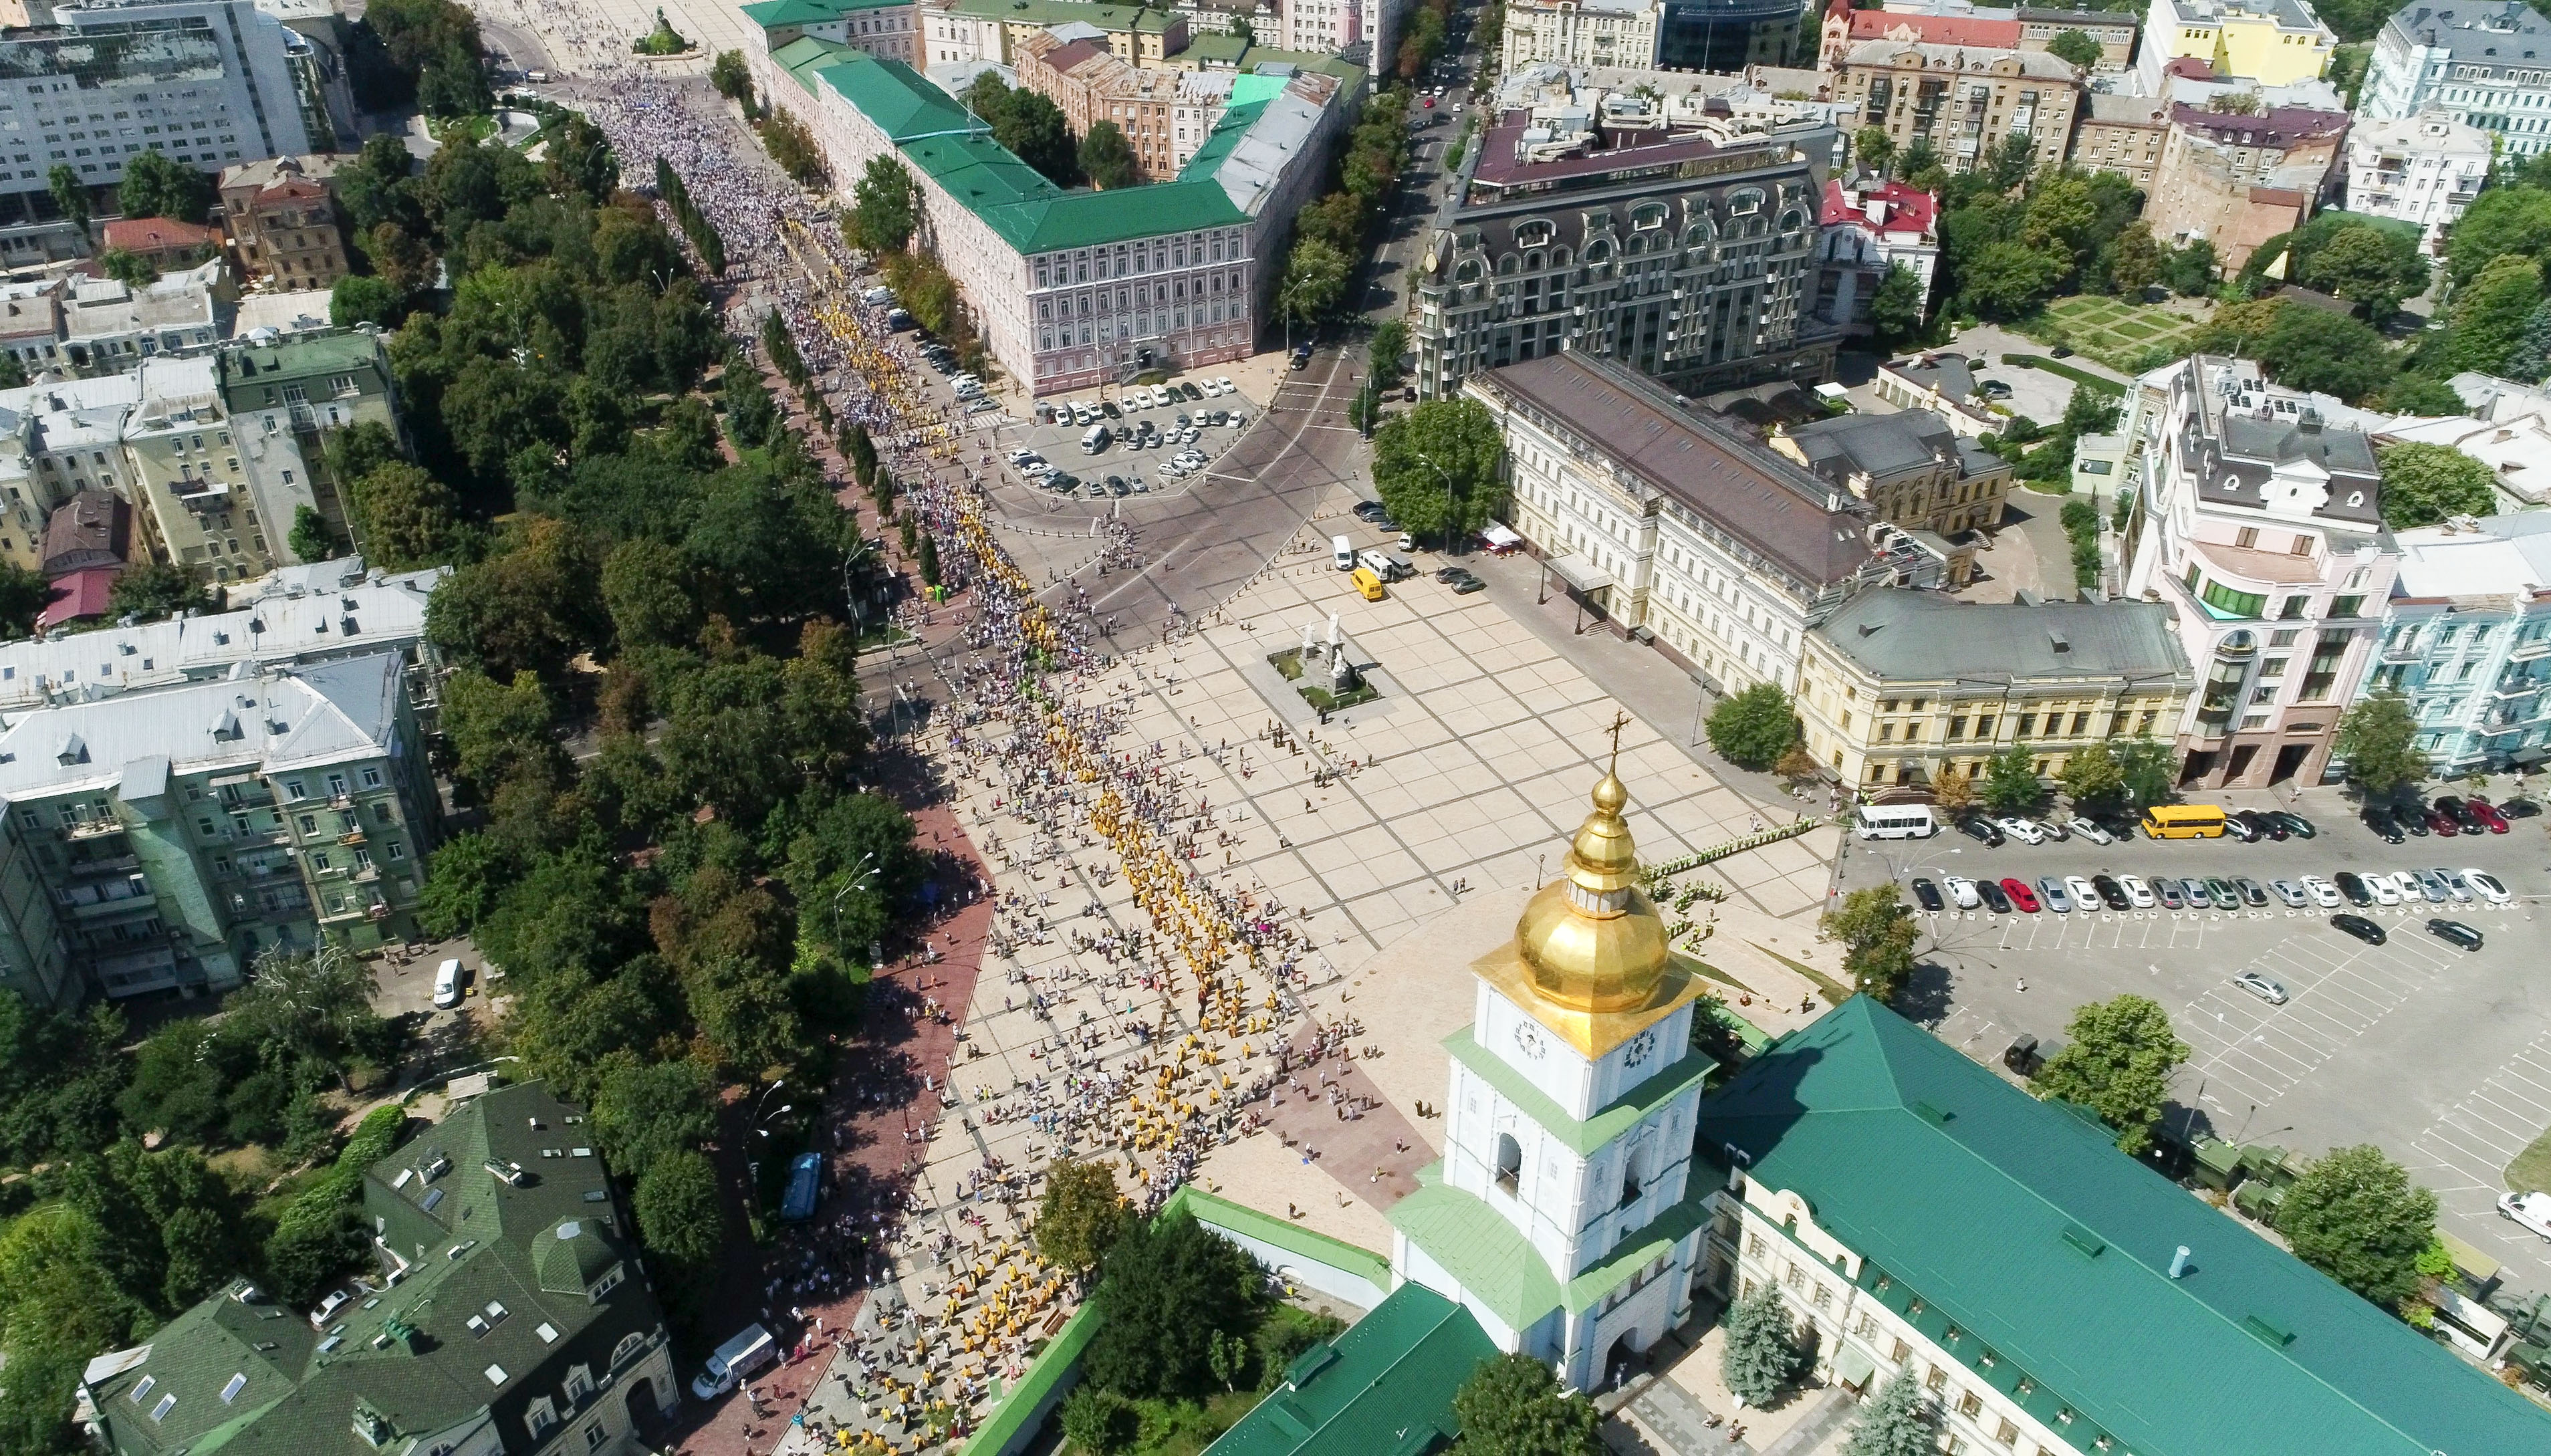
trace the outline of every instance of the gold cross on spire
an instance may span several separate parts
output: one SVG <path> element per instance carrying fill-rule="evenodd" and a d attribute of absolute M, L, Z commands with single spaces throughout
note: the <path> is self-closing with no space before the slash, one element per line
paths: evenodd
<path fill-rule="evenodd" d="M 1611 775 L 1616 771 L 1620 733 L 1631 721 L 1625 712 L 1619 712 L 1608 730 L 1611 742 L 1610 760 L 1607 764 L 1607 775 Z"/>

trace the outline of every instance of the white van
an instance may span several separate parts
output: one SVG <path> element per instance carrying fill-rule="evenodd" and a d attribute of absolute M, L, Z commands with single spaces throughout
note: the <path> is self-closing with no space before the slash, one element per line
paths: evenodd
<path fill-rule="evenodd" d="M 777 1349 L 774 1339 L 760 1323 L 750 1325 L 722 1345 L 710 1356 L 702 1373 L 690 1385 L 696 1399 L 711 1400 L 736 1388 L 737 1384 L 773 1360 Z"/>
<path fill-rule="evenodd" d="M 1080 446 L 1085 454 L 1096 455 L 1104 451 L 1110 442 L 1111 437 L 1109 429 L 1103 425 L 1094 425 L 1081 437 Z"/>
<path fill-rule="evenodd" d="M 459 1005 L 462 998 L 462 963 L 458 959 L 446 959 L 438 967 L 434 983 L 433 1003 L 435 1007 L 448 1009 Z"/>
<path fill-rule="evenodd" d="M 1342 536 L 1335 536 L 1332 542 L 1335 566 L 1338 571 L 1345 572 L 1353 571 L 1357 567 L 1356 553 L 1349 538 Z"/>
<path fill-rule="evenodd" d="M 1387 582 L 1397 579 L 1398 575 L 1386 554 L 1378 550 L 1367 550 L 1359 554 L 1358 563 L 1381 580 Z"/>
<path fill-rule="evenodd" d="M 1939 827 L 1928 804 L 1862 804 L 1856 812 L 1854 830 L 1862 840 L 1925 838 L 1938 834 Z"/>
<path fill-rule="evenodd" d="M 890 288 L 882 286 L 870 286 L 862 295 L 863 302 L 874 306 L 884 306 L 892 304 L 896 299 Z"/>

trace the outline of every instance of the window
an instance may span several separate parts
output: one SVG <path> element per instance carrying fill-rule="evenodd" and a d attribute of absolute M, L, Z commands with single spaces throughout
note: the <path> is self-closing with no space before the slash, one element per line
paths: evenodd
<path fill-rule="evenodd" d="M 1500 1133 L 1497 1140 L 1494 1180 L 1496 1186 L 1510 1196 L 1519 1196 L 1519 1179 L 1521 1163 L 1521 1152 L 1519 1142 L 1511 1133 Z"/>
<path fill-rule="evenodd" d="M 2235 547 L 2246 549 L 2255 547 L 2259 535 L 2256 527 L 2242 527 L 2236 532 Z"/>
<path fill-rule="evenodd" d="M 597 1419 L 588 1423 L 584 1430 L 585 1442 L 588 1453 L 598 1451 L 607 1439 L 607 1433 L 601 1420 Z"/>
<path fill-rule="evenodd" d="M 2240 618 L 2259 618 L 2263 613 L 2266 602 L 2265 594 L 2238 591 L 2216 581 L 2204 581 L 2198 594 L 2201 600 L 2221 615 Z"/>

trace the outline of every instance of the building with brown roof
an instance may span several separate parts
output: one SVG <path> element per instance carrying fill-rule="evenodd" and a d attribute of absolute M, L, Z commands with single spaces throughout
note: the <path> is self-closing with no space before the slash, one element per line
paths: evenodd
<path fill-rule="evenodd" d="M 338 159 L 331 155 L 302 157 L 278 157 L 225 169 L 219 182 L 230 238 L 243 271 L 287 290 L 328 287 L 351 270 L 332 190 Z"/>
<path fill-rule="evenodd" d="M 2008 12 L 1976 12 L 1952 16 L 1855 9 L 1851 0 L 1829 0 L 1822 22 L 1818 68 L 1831 70 L 1840 64 L 1855 45 L 1879 40 L 1994 50 L 2020 50 L 2024 26 Z"/>
<path fill-rule="evenodd" d="M 221 236 L 217 230 L 164 217 L 114 219 L 103 226 L 104 249 L 132 253 L 163 270 L 188 267 L 219 251 Z"/>
<path fill-rule="evenodd" d="M 2210 241 L 2226 273 L 2240 268 L 2260 243 L 2296 228 L 2308 219 L 2339 175 L 2339 163 L 2351 118 L 2345 113 L 2292 107 L 2276 108 L 2257 116 L 2212 112 L 2173 103 L 2166 138 L 2149 195 L 2146 217 L 2157 240 L 2176 247 L 2202 237 Z"/>
<path fill-rule="evenodd" d="M 1951 172 L 1973 170 L 1981 154 L 2016 132 L 2033 140 L 2038 164 L 2053 165 L 2064 158 L 2085 88 L 2076 68 L 2059 57 L 2038 52 L 1876 40 L 1851 45 L 1835 69 L 1832 100 L 1857 106 L 1860 126 L 1884 129 L 1899 155 L 1918 142 L 1927 143 Z"/>
<path fill-rule="evenodd" d="M 1074 137 L 1085 137 L 1100 120 L 1116 124 L 1133 148 L 1139 182 L 1170 181 L 1196 155 L 1229 102 L 1235 72 L 1208 72 L 1138 66 L 1109 50 L 1103 36 L 1072 36 L 1073 27 L 1061 27 L 1029 37 L 1017 50 L 1015 67 L 1019 85 L 1055 101 Z"/>
<path fill-rule="evenodd" d="M 128 561 L 131 519 L 129 505 L 113 491 L 93 486 L 78 492 L 54 510 L 48 522 L 43 545 L 42 574 L 51 579 L 92 568 L 120 568 Z"/>

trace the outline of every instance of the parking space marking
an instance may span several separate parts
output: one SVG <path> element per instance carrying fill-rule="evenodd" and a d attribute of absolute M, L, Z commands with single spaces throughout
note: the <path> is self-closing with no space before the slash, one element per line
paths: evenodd
<path fill-rule="evenodd" d="M 2502 1190 L 2504 1167 L 2547 1128 L 2551 1128 L 2551 1031 L 2546 1031 L 2422 1132 L 2412 1146 L 2479 1185 Z"/>
<path fill-rule="evenodd" d="M 2449 962 L 2413 942 L 2377 947 L 2298 938 L 2274 945 L 2232 974 L 2253 970 L 2286 987 L 2288 1003 L 2279 1008 L 2227 982 L 2194 997 L 2173 1021 L 2194 1050 L 2187 1069 L 2199 1079 L 2203 1099 L 2218 1109 L 2231 1110 L 2233 1095 L 2265 1108 L 2403 1003 Z"/>

